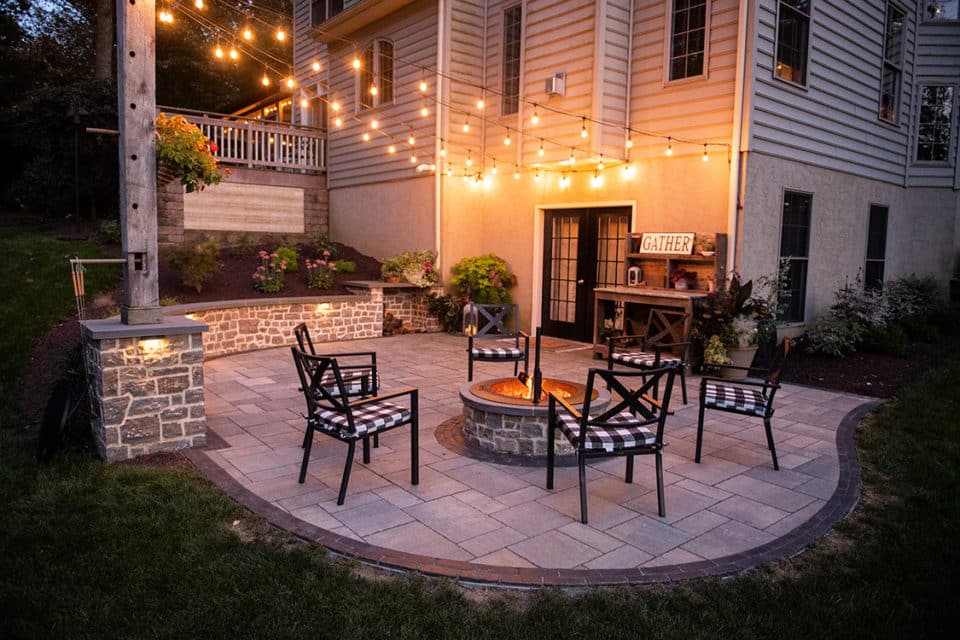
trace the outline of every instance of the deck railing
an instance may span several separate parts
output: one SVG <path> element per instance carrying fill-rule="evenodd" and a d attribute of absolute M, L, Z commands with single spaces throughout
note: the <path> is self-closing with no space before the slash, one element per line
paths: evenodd
<path fill-rule="evenodd" d="M 238 116 L 164 107 L 158 107 L 158 111 L 180 115 L 200 128 L 204 134 L 218 146 L 216 157 L 221 164 L 309 172 L 321 172 L 325 170 L 326 137 L 323 130 L 311 127 L 266 121 Z"/>

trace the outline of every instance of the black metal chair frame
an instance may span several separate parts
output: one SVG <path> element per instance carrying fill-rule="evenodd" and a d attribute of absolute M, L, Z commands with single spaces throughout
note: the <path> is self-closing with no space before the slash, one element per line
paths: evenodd
<path fill-rule="evenodd" d="M 473 304 L 477 314 L 477 330 L 475 334 L 468 336 L 468 382 L 473 380 L 474 361 L 503 362 L 514 362 L 514 376 L 518 375 L 520 360 L 524 362 L 524 371 L 527 371 L 529 364 L 529 335 L 519 330 L 519 309 L 517 304 Z M 515 349 L 522 351 L 522 355 L 511 357 L 487 357 L 480 355 L 474 355 L 475 340 L 506 339 L 513 339 Z M 512 317 L 512 323 L 508 323 L 507 317 Z M 520 345 L 521 338 L 524 342 L 522 349 Z"/>
<path fill-rule="evenodd" d="M 300 323 L 293 329 L 300 351 L 315 356 L 333 357 L 337 359 L 341 373 L 345 373 L 347 378 L 359 377 L 360 383 L 358 390 L 354 390 L 354 385 L 348 385 L 346 390 L 349 397 L 358 397 L 362 398 L 377 394 L 380 386 L 380 380 L 377 365 L 377 355 L 375 351 L 364 351 L 322 354 L 317 353 L 306 323 Z M 374 434 L 374 447 L 379 448 L 379 436 Z M 307 435 L 305 434 L 302 447 L 306 447 Z"/>
<path fill-rule="evenodd" d="M 343 505 L 355 452 L 356 440 L 362 440 L 363 464 L 370 464 L 369 434 L 357 434 L 356 429 L 355 410 L 376 405 L 382 406 L 387 400 L 408 397 L 410 417 L 377 431 L 374 435 L 408 424 L 410 425 L 411 467 L 411 485 L 419 484 L 418 422 L 419 395 L 416 387 L 374 396 L 370 396 L 351 401 L 347 395 L 341 371 L 336 358 L 311 355 L 291 346 L 291 349 L 307 404 L 307 431 L 300 474 L 299 483 L 304 483 L 312 447 L 314 433 L 319 432 L 348 444 L 348 450 L 338 496 L 337 505 Z M 346 430 L 320 429 L 318 415 L 322 411 L 340 414 L 346 418 Z M 334 375 L 338 393 L 332 393 L 329 388 L 321 385 L 320 381 L 328 370 Z"/>
<path fill-rule="evenodd" d="M 777 366 L 773 369 L 753 367 L 744 367 L 733 365 L 710 365 L 722 369 L 744 370 L 748 373 L 753 372 L 763 375 L 763 379 L 731 379 L 708 375 L 704 375 L 701 379 L 695 462 L 700 463 L 701 455 L 705 409 L 709 409 L 757 417 L 763 420 L 768 447 L 772 455 L 773 469 L 780 470 L 773 437 L 771 420 L 774 414 L 773 402 L 777 391 L 781 387 L 780 382 L 784 366 L 792 344 L 790 338 L 785 338 Z M 734 407 L 705 407 L 705 399 L 708 383 L 715 383 L 731 389 L 742 388 L 759 390 L 764 400 L 764 412 L 761 416 L 754 412 Z"/>
<path fill-rule="evenodd" d="M 680 363 L 677 367 L 680 379 L 683 405 L 688 403 L 685 372 L 690 345 L 687 335 L 691 314 L 685 312 L 651 308 L 644 334 L 617 336 L 611 336 L 608 340 L 607 366 L 610 371 L 617 365 L 645 370 L 660 368 L 663 354 L 668 353 L 679 358 Z M 630 348 L 634 352 L 644 352 L 655 356 L 651 365 L 636 365 L 621 361 L 615 361 L 614 357 L 619 343 L 634 342 L 640 340 L 639 348 Z M 654 399 L 658 397 L 658 390 L 654 387 L 653 392 Z M 674 320 L 669 320 L 672 315 Z"/>
<path fill-rule="evenodd" d="M 576 451 L 579 473 L 581 523 L 588 523 L 586 484 L 586 462 L 588 458 L 626 456 L 625 483 L 633 483 L 634 455 L 655 455 L 659 516 L 665 517 L 665 505 L 663 479 L 663 436 L 676 369 L 672 366 L 644 371 L 613 371 L 597 368 L 589 369 L 582 412 L 578 411 L 565 400 L 551 392 L 548 401 L 548 435 L 546 488 L 553 490 L 555 458 L 555 430 L 560 428 L 558 424 L 558 410 L 568 412 L 579 424 L 578 438 L 570 441 Z M 603 449 L 589 449 L 585 446 L 588 428 L 607 432 L 627 426 L 631 428 L 644 427 L 652 431 L 655 424 L 655 439 L 653 443 L 608 451 Z M 620 398 L 618 402 L 612 400 L 606 409 L 594 416 L 590 415 L 592 391 L 599 384 L 603 384 Z M 638 419 L 625 425 L 621 422 L 611 422 L 612 418 L 626 411 Z M 655 399 L 649 394 L 662 382 L 666 383 L 662 400 Z M 638 388 L 632 389 L 626 383 L 636 378 L 642 383 Z"/>

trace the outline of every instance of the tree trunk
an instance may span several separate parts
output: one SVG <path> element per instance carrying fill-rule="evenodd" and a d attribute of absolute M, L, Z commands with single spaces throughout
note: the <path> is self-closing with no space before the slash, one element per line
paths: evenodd
<path fill-rule="evenodd" d="M 94 78 L 98 81 L 109 81 L 112 77 L 112 69 L 114 37 L 114 0 L 96 0 L 96 21 Z"/>

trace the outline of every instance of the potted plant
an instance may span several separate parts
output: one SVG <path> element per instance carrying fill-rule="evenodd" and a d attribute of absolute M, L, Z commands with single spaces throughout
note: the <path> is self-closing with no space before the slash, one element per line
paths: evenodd
<path fill-rule="evenodd" d="M 765 290 L 762 295 L 754 293 L 754 284 L 752 280 L 743 282 L 738 273 L 733 273 L 728 282 L 703 298 L 700 302 L 691 327 L 692 338 L 700 344 L 704 351 L 704 363 L 709 364 L 733 364 L 739 367 L 749 367 L 760 343 L 775 332 L 775 321 L 779 286 L 774 279 L 765 277 L 757 280 Z M 744 377 L 747 370 L 727 370 L 722 373 L 727 377 Z"/>
<path fill-rule="evenodd" d="M 676 289 L 681 289 L 696 288 L 697 276 L 696 272 L 689 271 L 681 267 L 679 267 L 670 273 L 670 280 Z"/>
<path fill-rule="evenodd" d="M 714 237 L 709 234 L 704 234 L 696 236 L 695 245 L 696 253 L 707 257 L 715 255 L 716 247 Z"/>
<path fill-rule="evenodd" d="M 384 281 L 390 283 L 399 283 L 403 270 L 403 265 L 398 257 L 393 257 L 384 259 L 381 265 L 381 275 Z"/>
<path fill-rule="evenodd" d="M 207 186 L 219 184 L 225 177 L 230 175 L 230 170 L 220 168 L 213 154 L 217 151 L 216 143 L 208 139 L 199 128 L 177 115 L 168 117 L 161 112 L 156 119 L 156 144 L 158 175 L 158 183 L 178 179 L 188 192 L 202 190 Z"/>

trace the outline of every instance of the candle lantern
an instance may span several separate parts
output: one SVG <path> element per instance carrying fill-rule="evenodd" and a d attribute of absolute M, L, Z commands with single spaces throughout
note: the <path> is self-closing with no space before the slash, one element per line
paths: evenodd
<path fill-rule="evenodd" d="M 476 306 L 472 301 L 468 301 L 464 306 L 462 314 L 462 324 L 464 336 L 475 336 L 478 331 L 479 320 L 478 315 L 478 310 Z"/>

